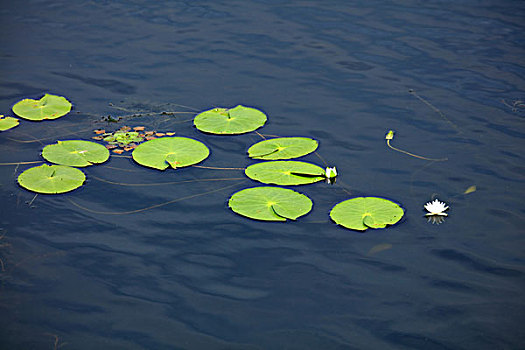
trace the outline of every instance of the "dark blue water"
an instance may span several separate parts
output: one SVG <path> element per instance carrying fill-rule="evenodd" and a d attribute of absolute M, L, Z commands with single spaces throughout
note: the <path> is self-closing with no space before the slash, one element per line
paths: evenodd
<path fill-rule="evenodd" d="M 337 185 L 317 184 L 298 187 L 315 202 L 313 212 L 293 223 L 255 222 L 230 212 L 226 204 L 231 193 L 256 184 L 248 180 L 216 180 L 243 177 L 242 171 L 193 168 L 162 172 L 146 169 L 125 158 L 113 158 L 106 164 L 84 169 L 89 179 L 84 187 L 64 195 L 36 196 L 17 186 L 16 177 L 32 165 L 0 166 L 1 229 L 0 349 L 521 349 L 525 343 L 524 167 L 525 69 L 525 3 L 521 1 L 248 1 L 222 0 L 214 1 L 3 1 L 0 14 L 0 114 L 11 115 L 11 106 L 22 98 L 39 98 L 47 92 L 65 96 L 74 103 L 74 110 L 61 120 L 41 122 L 22 121 L 18 128 L 0 134 L 1 162 L 37 161 L 43 146 L 61 139 L 90 139 L 94 128 L 113 130 L 123 125 L 141 125 L 205 141 L 213 153 L 202 165 L 241 168 L 251 163 L 244 153 L 259 137 L 254 134 L 229 137 L 202 134 L 192 127 L 193 114 L 153 115 L 123 120 L 116 125 L 100 122 L 102 117 L 161 111 L 200 111 L 217 106 L 249 105 L 265 111 L 270 119 L 261 132 L 272 135 L 312 137 L 320 141 L 319 154 L 341 172 Z M 391 228 L 360 233 L 339 228 L 327 218 L 332 206 L 346 198 L 361 196 L 384 196 L 402 204 L 406 211 L 403 221 Z M 440 225 L 432 225 L 424 218 L 423 204 L 435 197 L 450 204 L 449 217 Z M 388 149 L 384 137 L 389 128 L 397 131 L 392 145 L 423 156 L 449 160 L 429 163 Z M 159 186 L 127 186 L 111 184 L 98 179 L 130 184 L 216 179 Z M 132 214 L 117 214 L 169 202 L 173 203 Z M 311 154 L 303 159 L 325 166 L 319 158 Z M 463 194 L 472 185 L 477 191 Z"/>

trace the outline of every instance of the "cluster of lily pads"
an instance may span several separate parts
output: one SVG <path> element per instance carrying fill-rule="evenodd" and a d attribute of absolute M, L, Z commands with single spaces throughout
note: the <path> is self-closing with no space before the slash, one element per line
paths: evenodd
<path fill-rule="evenodd" d="M 96 140 L 109 142 L 106 146 L 91 141 L 77 140 L 59 141 L 43 148 L 42 157 L 53 165 L 46 164 L 28 169 L 19 175 L 18 182 L 21 186 L 33 192 L 49 194 L 65 193 L 82 186 L 86 178 L 80 168 L 105 162 L 110 156 L 108 144 L 123 147 L 131 147 L 133 160 L 140 165 L 160 170 L 177 169 L 197 164 L 206 159 L 210 152 L 205 144 L 195 139 L 162 133 L 160 137 L 147 138 L 143 128 L 133 130 L 127 127 L 112 133 L 96 129 Z M 244 169 L 247 177 L 265 185 L 247 188 L 234 193 L 227 203 L 235 213 L 253 219 L 267 221 L 280 221 L 295 220 L 311 211 L 314 203 L 304 194 L 282 186 L 293 186 L 310 184 L 335 178 L 337 174 L 335 167 L 324 169 L 318 165 L 293 159 L 312 153 L 318 148 L 318 141 L 305 137 L 278 137 L 257 142 L 248 149 L 248 157 L 258 161 Z M 338 224 L 349 229 L 364 231 L 369 228 L 382 228 L 397 223 L 405 213 L 398 204 L 386 199 L 377 197 L 358 197 L 346 200 L 335 205 L 330 212 L 331 219 Z M 236 135 L 252 132 L 263 126 L 268 118 L 261 110 L 239 105 L 232 108 L 214 108 L 195 115 L 194 127 L 207 134 Z M 66 114 L 71 110 L 71 103 L 63 97 L 46 94 L 41 100 L 24 99 L 13 106 L 13 112 L 19 117 L 32 120 L 54 119 Z"/>
<path fill-rule="evenodd" d="M 91 138 L 93 139 L 107 142 L 105 147 L 115 153 L 120 154 L 132 150 L 137 147 L 139 143 L 155 139 L 158 137 L 169 136 L 175 135 L 175 132 L 168 132 L 146 131 L 144 126 L 137 126 L 132 128 L 128 126 L 122 126 L 121 128 L 113 132 L 107 132 L 103 129 L 97 129 L 93 132 L 98 135 Z"/>

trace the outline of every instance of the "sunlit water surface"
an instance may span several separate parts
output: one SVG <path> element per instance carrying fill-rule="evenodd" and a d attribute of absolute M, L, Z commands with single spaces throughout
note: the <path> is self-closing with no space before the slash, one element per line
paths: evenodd
<path fill-rule="evenodd" d="M 16 177 L 32 165 L 0 166 L 1 222 L 0 349 L 519 349 L 525 344 L 524 176 L 525 58 L 525 4 L 521 1 L 232 1 L 3 1 L 0 14 L 0 114 L 11 115 L 11 106 L 22 98 L 38 98 L 47 92 L 65 96 L 74 103 L 74 111 L 57 121 L 36 122 L 22 121 L 18 128 L 0 134 L 1 162 L 37 161 L 44 145 L 67 139 L 90 139 L 95 128 L 114 130 L 123 125 L 140 125 L 202 140 L 212 151 L 204 166 L 243 168 L 252 163 L 245 153 L 248 147 L 262 138 L 254 133 L 231 137 L 202 134 L 192 126 L 193 113 L 217 106 L 249 105 L 265 111 L 270 121 L 259 131 L 268 135 L 312 137 L 320 141 L 318 154 L 341 174 L 335 186 L 321 183 L 296 188 L 314 200 L 313 212 L 293 223 L 255 222 L 232 213 L 226 203 L 232 193 L 257 184 L 245 178 L 242 171 L 193 168 L 162 172 L 137 166 L 129 158 L 112 158 L 106 164 L 83 169 L 88 179 L 84 187 L 65 195 L 37 195 L 18 187 Z M 341 228 L 329 220 L 328 213 L 335 204 L 352 196 L 381 196 L 397 201 L 406 209 L 404 220 L 391 228 L 360 233 Z M 449 217 L 440 225 L 427 224 L 422 205 L 435 197 L 450 204 Z M 394 146 L 422 156 L 449 160 L 434 163 L 393 151 L 385 144 L 385 133 L 395 129 Z M 149 115 L 107 124 L 101 118 L 159 111 L 190 112 L 173 115 Z M 188 180 L 195 182 L 152 186 L 126 186 L 107 182 L 149 184 Z M 172 203 L 131 214 L 119 214 L 168 202 Z M 324 166 L 323 160 L 311 154 L 303 159 Z M 474 192 L 463 194 L 470 186 L 477 186 Z"/>

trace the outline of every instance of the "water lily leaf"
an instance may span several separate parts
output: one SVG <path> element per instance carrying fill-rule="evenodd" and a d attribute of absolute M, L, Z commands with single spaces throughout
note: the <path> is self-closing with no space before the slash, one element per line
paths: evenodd
<path fill-rule="evenodd" d="M 194 125 L 201 131 L 216 134 L 240 134 L 253 131 L 265 124 L 267 118 L 264 113 L 256 109 L 239 105 L 231 109 L 225 108 L 216 108 L 202 112 L 194 118 Z"/>
<path fill-rule="evenodd" d="M 245 173 L 248 177 L 254 180 L 268 184 L 285 185 L 300 185 L 313 183 L 324 180 L 324 169 L 316 165 L 310 163 L 298 161 L 272 161 L 268 162 L 263 162 L 251 165 L 246 168 Z"/>
<path fill-rule="evenodd" d="M 70 112 L 72 105 L 66 98 L 59 96 L 49 94 L 45 94 L 40 100 L 28 99 L 24 99 L 15 104 L 12 108 L 13 112 L 20 117 L 26 119 L 36 121 L 47 119 L 55 119 L 65 115 Z"/>
<path fill-rule="evenodd" d="M 228 204 L 231 209 L 238 214 L 257 220 L 272 221 L 287 221 L 287 219 L 294 220 L 306 214 L 312 209 L 313 203 L 307 196 L 298 192 L 288 189 L 277 187 L 253 187 L 234 193 L 231 197 Z"/>
<path fill-rule="evenodd" d="M 133 159 L 141 165 L 161 170 L 164 170 L 170 166 L 174 169 L 176 168 L 189 166 L 200 162 L 208 157 L 209 153 L 209 149 L 201 142 L 190 138 L 182 137 L 165 137 L 154 139 L 145 142 L 136 147 L 132 154 Z"/>
<path fill-rule="evenodd" d="M 48 161 L 57 164 L 78 167 L 84 167 L 99 163 L 105 162 L 109 157 L 109 152 L 107 148 L 94 142 L 79 140 L 69 140 L 67 141 L 59 141 L 55 144 L 45 146 L 42 152 L 42 156 Z"/>
<path fill-rule="evenodd" d="M 469 194 L 475 192 L 477 189 L 478 188 L 474 185 L 473 185 L 469 187 L 464 191 L 463 195 L 464 194 Z"/>
<path fill-rule="evenodd" d="M 19 175 L 18 182 L 22 187 L 34 192 L 48 194 L 55 194 L 68 192 L 82 186 L 86 178 L 84 174 L 81 170 L 69 166 L 59 165 L 50 165 L 44 164 L 40 166 L 29 168 Z"/>
<path fill-rule="evenodd" d="M 17 118 L 9 117 L 5 117 L 2 115 L 0 115 L 0 131 L 5 131 L 15 127 L 18 125 L 19 125 L 19 121 Z"/>
<path fill-rule="evenodd" d="M 284 137 L 280 138 L 275 138 L 259 142 L 253 145 L 248 149 L 248 153 L 251 158 L 258 159 L 272 160 L 285 159 L 290 159 L 300 157 L 310 153 L 316 150 L 318 146 L 318 142 L 314 139 L 303 137 Z"/>
<path fill-rule="evenodd" d="M 376 197 L 359 197 L 344 201 L 339 203 L 331 210 L 330 215 L 333 221 L 340 225 L 350 229 L 363 231 L 369 228 L 383 228 L 388 225 L 392 225 L 398 222 L 404 214 L 404 210 L 397 204 L 389 200 Z"/>

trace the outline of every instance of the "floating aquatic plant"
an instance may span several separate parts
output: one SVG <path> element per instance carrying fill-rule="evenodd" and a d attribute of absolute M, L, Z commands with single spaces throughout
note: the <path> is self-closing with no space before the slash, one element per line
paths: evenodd
<path fill-rule="evenodd" d="M 56 119 L 69 113 L 72 107 L 71 103 L 65 97 L 48 94 L 45 94 L 40 100 L 28 99 L 24 99 L 16 103 L 12 108 L 13 112 L 18 116 L 22 118 L 34 121 L 38 121 L 46 119 Z"/>
<path fill-rule="evenodd" d="M 342 226 L 350 229 L 363 231 L 369 228 L 377 229 L 378 228 L 385 228 L 386 226 L 395 224 L 401 219 L 404 214 L 404 210 L 397 204 L 389 200 L 376 197 L 357 197 L 341 202 L 334 206 L 330 213 L 331 220 Z"/>
<path fill-rule="evenodd" d="M 65 193 L 81 186 L 85 180 L 85 173 L 71 166 L 82 167 L 106 161 L 109 156 L 108 148 L 120 153 L 133 149 L 132 158 L 137 164 L 161 170 L 181 168 L 197 164 L 209 156 L 210 150 L 200 141 L 185 137 L 173 137 L 173 132 L 160 133 L 155 131 L 145 131 L 143 126 L 131 127 L 125 126 L 114 132 L 98 129 L 93 139 L 108 142 L 105 147 L 97 143 L 80 140 L 59 141 L 55 144 L 44 147 L 42 154 L 45 159 L 58 165 L 43 165 L 26 170 L 17 178 L 20 186 L 38 193 Z M 317 149 L 318 141 L 305 137 L 277 137 L 256 143 L 248 149 L 249 156 L 253 159 L 270 161 L 253 164 L 244 169 L 247 176 L 256 181 L 283 186 L 309 184 L 325 180 L 333 184 L 338 174 L 335 167 L 322 168 L 317 165 L 305 162 L 286 160 L 307 155 Z M 233 194 L 227 203 L 235 213 L 253 219 L 265 221 L 282 221 L 295 220 L 311 211 L 313 203 L 306 195 L 282 187 L 263 186 L 244 189 Z M 382 198 L 372 197 L 360 197 L 343 201 L 332 208 L 330 216 L 334 222 L 346 228 L 363 231 L 369 228 L 382 228 L 397 223 L 405 213 L 398 204 Z M 201 131 L 214 134 L 240 134 L 254 131 L 265 124 L 267 118 L 264 113 L 256 109 L 239 105 L 233 108 L 215 108 L 198 114 L 194 119 L 194 125 Z M 24 99 L 13 106 L 13 111 L 21 117 L 32 120 L 54 119 L 66 114 L 71 110 L 71 103 L 63 97 L 47 94 L 39 100 Z M 444 203 L 437 201 L 425 205 L 431 217 L 446 217 Z M 1 116 L 0 121 L 0 130 L 6 130 L 19 124 L 16 118 Z M 386 137 L 388 147 L 409 155 L 428 160 L 436 160 L 415 155 L 395 148 L 389 145 L 395 133 L 390 130 Z M 237 170 L 241 168 L 203 167 L 201 168 Z M 128 213 L 143 211 L 139 209 Z"/>
<path fill-rule="evenodd" d="M 82 186 L 86 178 L 84 174 L 81 170 L 69 166 L 59 165 L 51 165 L 43 164 L 43 165 L 27 169 L 18 176 L 18 182 L 22 187 L 34 192 L 46 194 L 55 194 L 68 192 Z"/>
<path fill-rule="evenodd" d="M 214 108 L 203 112 L 197 115 L 194 119 L 194 126 L 201 131 L 214 134 L 241 134 L 253 131 L 264 125 L 267 119 L 266 115 L 261 111 L 254 108 L 239 105 L 233 108 Z"/>
<path fill-rule="evenodd" d="M 103 146 L 94 142 L 79 140 L 69 140 L 65 141 L 59 141 L 55 144 L 45 146 L 42 152 L 43 157 L 50 162 L 57 164 L 78 167 L 84 167 L 105 162 L 109 157 L 109 151 Z"/>
<path fill-rule="evenodd" d="M 0 131 L 5 131 L 15 127 L 19 125 L 19 121 L 17 118 L 9 117 L 10 116 L 5 117 L 2 115 L 0 115 Z"/>
<path fill-rule="evenodd" d="M 309 184 L 324 180 L 324 170 L 320 167 L 310 163 L 299 161 L 271 161 L 253 164 L 247 167 L 245 173 L 248 177 L 254 180 L 268 184 L 285 185 L 283 186 Z"/>
<path fill-rule="evenodd" d="M 252 145 L 248 150 L 249 157 L 256 159 L 273 160 L 290 159 L 300 157 L 308 154 L 316 150 L 318 146 L 318 142 L 314 139 L 303 137 L 282 137 L 262 141 Z"/>
<path fill-rule="evenodd" d="M 103 138 L 103 140 L 111 144 L 126 146 L 130 145 L 132 143 L 136 143 L 144 141 L 144 136 L 142 136 L 136 131 L 130 131 L 130 132 L 119 130 Z"/>
<path fill-rule="evenodd" d="M 122 126 L 120 129 L 113 132 L 107 132 L 103 129 L 97 129 L 93 131 L 98 136 L 93 136 L 92 139 L 99 140 L 107 142 L 106 148 L 112 150 L 116 153 L 122 153 L 125 151 L 129 151 L 137 147 L 139 143 L 159 137 L 176 135 L 174 132 L 166 132 L 146 131 L 144 126 L 131 127 L 127 126 Z"/>
<path fill-rule="evenodd" d="M 228 203 L 229 207 L 236 213 L 253 219 L 267 221 L 279 221 L 296 220 L 297 218 L 306 214 L 312 209 L 313 203 L 307 196 L 298 192 L 288 189 L 277 187 L 255 187 L 242 190 L 233 194 Z"/>
<path fill-rule="evenodd" d="M 135 148 L 132 154 L 133 159 L 139 164 L 148 167 L 163 170 L 171 166 L 174 169 L 182 167 L 186 167 L 200 162 L 208 157 L 209 153 L 209 149 L 201 142 L 190 138 L 182 137 L 164 137 L 144 142 Z"/>

